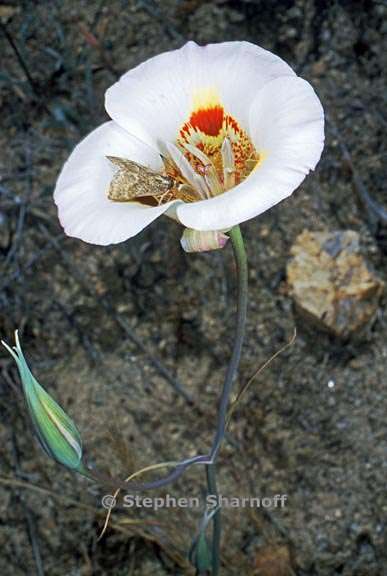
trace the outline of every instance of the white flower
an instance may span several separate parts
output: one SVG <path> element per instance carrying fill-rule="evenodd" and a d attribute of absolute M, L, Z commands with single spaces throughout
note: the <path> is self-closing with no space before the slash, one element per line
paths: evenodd
<path fill-rule="evenodd" d="M 324 116 L 321 104 L 310 84 L 297 76 L 287 64 L 274 54 L 247 42 L 229 42 L 201 47 L 190 41 L 180 49 L 162 54 L 148 60 L 122 76 L 106 93 L 106 110 L 112 119 L 89 134 L 74 150 L 65 164 L 57 182 L 54 196 L 61 222 L 67 234 L 91 243 L 103 245 L 121 242 L 135 235 L 163 213 L 175 218 L 188 228 L 203 231 L 223 231 L 260 214 L 291 194 L 316 165 L 322 152 L 324 139 Z M 162 173 L 160 188 L 155 197 L 125 180 L 125 160 L 131 160 L 148 169 L 147 174 Z M 116 194 L 123 182 L 137 198 L 118 202 Z"/>

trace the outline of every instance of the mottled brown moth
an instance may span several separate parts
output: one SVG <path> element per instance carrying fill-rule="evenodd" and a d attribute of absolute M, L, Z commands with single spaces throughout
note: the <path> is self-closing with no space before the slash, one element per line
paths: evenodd
<path fill-rule="evenodd" d="M 162 174 L 128 159 L 112 156 L 107 156 L 107 159 L 115 165 L 118 169 L 113 176 L 108 191 L 108 198 L 113 201 L 118 202 L 126 202 L 148 197 L 154 198 L 159 204 L 172 199 L 181 199 L 187 201 L 191 201 L 195 198 L 193 190 L 188 186 L 172 176 Z"/>

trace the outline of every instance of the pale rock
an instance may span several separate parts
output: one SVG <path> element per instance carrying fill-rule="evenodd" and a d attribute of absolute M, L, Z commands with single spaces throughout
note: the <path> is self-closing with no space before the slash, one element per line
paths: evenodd
<path fill-rule="evenodd" d="M 373 272 L 360 252 L 359 241 L 359 234 L 353 231 L 321 232 L 312 232 L 305 230 L 297 238 L 291 249 L 292 257 L 287 266 L 287 276 L 289 291 L 299 312 L 316 326 L 339 337 L 346 338 L 358 331 L 375 317 L 379 301 L 384 289 L 384 284 Z"/>

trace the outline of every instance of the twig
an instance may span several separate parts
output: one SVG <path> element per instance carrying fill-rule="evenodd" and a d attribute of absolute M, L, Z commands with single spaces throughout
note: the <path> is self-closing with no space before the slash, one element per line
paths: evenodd
<path fill-rule="evenodd" d="M 261 374 L 276 358 L 293 345 L 296 339 L 297 332 L 295 328 L 293 334 L 293 335 L 289 342 L 288 342 L 278 350 L 267 360 L 262 364 L 250 378 L 247 382 L 240 390 L 237 395 L 235 399 L 230 405 L 227 415 L 226 427 L 229 424 L 232 414 L 251 385 L 257 376 Z"/>
<path fill-rule="evenodd" d="M 38 86 L 35 81 L 30 74 L 29 69 L 15 42 L 12 36 L 8 31 L 6 26 L 0 21 L 0 29 L 3 33 L 12 49 L 20 66 L 24 72 L 29 83 L 33 91 L 36 96 L 40 96 L 39 90 Z"/>
<path fill-rule="evenodd" d="M 20 206 L 17 224 L 13 243 L 4 261 L 4 267 L 9 266 L 13 259 L 14 259 L 20 245 L 21 238 L 25 220 L 27 202 L 23 201 Z"/>
<path fill-rule="evenodd" d="M 327 114 L 326 117 L 332 131 L 337 139 L 345 163 L 352 174 L 353 186 L 361 202 L 362 202 L 366 209 L 368 220 L 373 232 L 375 232 L 375 226 L 380 222 L 387 224 L 387 210 L 371 197 L 360 176 L 354 164 L 350 153 L 333 118 Z"/>
<path fill-rule="evenodd" d="M 30 72 L 26 62 L 23 57 L 17 45 L 12 36 L 8 31 L 6 26 L 0 21 L 0 29 L 3 33 L 12 49 L 21 68 L 25 74 L 28 82 L 30 85 L 33 93 L 37 98 L 40 102 L 43 108 L 47 113 L 51 115 L 51 113 L 44 102 L 41 99 L 42 94 L 39 85 L 35 81 L 32 76 Z"/>
<path fill-rule="evenodd" d="M 27 142 L 25 158 L 27 170 L 29 174 L 27 180 L 27 191 L 25 199 L 21 202 L 18 219 L 13 242 L 11 247 L 5 259 L 5 268 L 9 265 L 16 256 L 21 244 L 22 235 L 24 227 L 25 219 L 27 211 L 27 206 L 31 196 L 33 183 L 32 179 L 31 164 L 31 150 L 29 142 Z"/>

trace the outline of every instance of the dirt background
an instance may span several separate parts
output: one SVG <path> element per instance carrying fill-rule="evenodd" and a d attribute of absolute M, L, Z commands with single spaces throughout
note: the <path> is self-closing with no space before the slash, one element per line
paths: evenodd
<path fill-rule="evenodd" d="M 217 400 L 229 355 L 233 328 L 235 292 L 231 249 L 202 255 L 184 255 L 179 246 L 180 227 L 165 218 L 157 221 L 132 241 L 110 248 L 93 247 L 63 236 L 51 195 L 61 164 L 81 137 L 107 118 L 102 105 L 104 92 L 123 72 L 151 56 L 192 39 L 201 42 L 247 39 L 279 54 L 315 86 L 331 121 L 327 126 L 327 144 L 318 169 L 290 199 L 243 227 L 250 264 L 250 298 L 247 333 L 238 386 L 242 385 L 261 363 L 289 340 L 297 321 L 287 289 L 285 271 L 291 245 L 301 231 L 352 229 L 360 232 L 364 253 L 379 275 L 386 280 L 386 231 L 359 202 L 359 181 L 377 203 L 386 199 L 386 72 L 387 67 L 386 4 L 381 1 L 201 1 L 57 1 L 1 3 L 0 142 L 0 334 L 10 342 L 14 328 L 20 327 L 23 345 L 36 376 L 79 424 L 89 460 L 120 478 L 149 463 L 182 458 L 207 451 L 212 437 Z M 222 451 L 219 470 L 220 492 L 227 496 L 256 496 L 289 495 L 285 509 L 224 511 L 223 575 L 288 576 L 385 576 L 387 572 L 387 440 L 386 419 L 387 321 L 382 305 L 374 322 L 359 340 L 342 343 L 298 324 L 298 340 L 259 377 L 237 411 L 230 429 L 231 440 Z M 13 362 L 0 351 L 0 575 L 60 576 L 194 574 L 185 557 L 201 515 L 199 510 L 115 510 L 105 538 L 96 542 L 105 517 L 100 496 L 107 491 L 65 471 L 45 457 L 32 435 Z M 194 468 L 167 491 L 173 495 L 201 496 L 206 486 L 202 469 Z M 180 383 L 193 400 L 191 406 L 178 388 Z"/>

